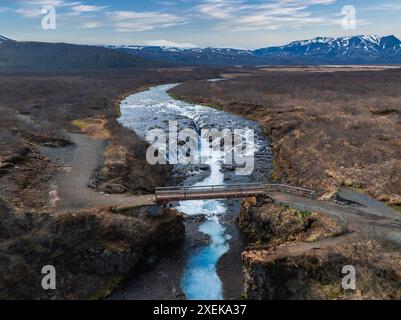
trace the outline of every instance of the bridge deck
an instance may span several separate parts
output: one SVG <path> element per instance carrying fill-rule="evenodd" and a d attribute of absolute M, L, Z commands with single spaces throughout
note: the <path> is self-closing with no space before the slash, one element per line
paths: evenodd
<path fill-rule="evenodd" d="M 311 198 L 315 198 L 315 192 L 311 190 L 280 184 L 240 184 L 236 185 L 227 185 L 205 186 L 179 187 L 174 187 L 156 188 L 155 196 L 156 202 L 169 202 L 174 201 L 197 200 L 215 199 L 238 198 L 252 197 L 257 196 L 266 195 L 270 192 L 281 192 L 299 195 Z"/>

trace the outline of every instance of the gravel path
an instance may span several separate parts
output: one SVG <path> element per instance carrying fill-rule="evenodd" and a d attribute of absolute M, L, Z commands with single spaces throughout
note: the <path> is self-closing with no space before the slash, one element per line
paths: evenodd
<path fill-rule="evenodd" d="M 88 187 L 88 184 L 94 171 L 102 165 L 105 141 L 101 139 L 94 139 L 81 134 L 70 134 L 69 137 L 74 145 L 63 148 L 43 148 L 42 152 L 48 157 L 59 160 L 63 165 L 63 171 L 56 177 L 54 190 L 50 195 L 58 210 L 82 209 L 94 207 L 107 207 L 105 206 L 130 207 L 149 205 L 154 204 L 154 195 L 137 196 L 109 195 L 100 193 Z"/>
<path fill-rule="evenodd" d="M 279 193 L 275 193 L 271 195 L 275 201 L 295 208 L 299 210 L 305 210 L 319 212 L 323 214 L 327 214 L 335 217 L 345 224 L 350 232 L 361 235 L 369 235 L 383 238 L 397 243 L 401 245 L 401 214 L 395 210 L 386 207 L 386 210 L 381 210 L 381 206 L 373 202 L 377 200 L 372 199 L 364 204 L 372 203 L 372 206 L 357 206 L 343 205 L 335 202 L 314 200 L 287 194 Z"/>

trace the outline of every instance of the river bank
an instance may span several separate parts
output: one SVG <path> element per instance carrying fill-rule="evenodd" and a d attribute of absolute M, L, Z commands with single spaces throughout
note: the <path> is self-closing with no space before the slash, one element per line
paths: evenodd
<path fill-rule="evenodd" d="M 291 73 L 256 70 L 246 75 L 231 78 L 226 81 L 214 83 L 203 81 L 188 82 L 171 90 L 173 96 L 205 105 L 214 105 L 220 110 L 240 115 L 258 121 L 272 142 L 275 158 L 273 180 L 318 190 L 323 200 L 314 200 L 283 194 L 271 194 L 274 203 L 255 203 L 244 207 L 238 222 L 244 232 L 249 233 L 251 245 L 242 255 L 245 277 L 244 298 L 257 300 L 288 299 L 399 299 L 400 292 L 399 253 L 401 229 L 399 212 L 384 205 L 371 197 L 396 205 L 399 201 L 400 179 L 394 169 L 400 166 L 398 110 L 393 101 L 377 91 L 382 86 L 381 79 L 387 83 L 385 91 L 395 93 L 399 79 L 396 71 L 388 71 L 366 77 L 357 72 L 328 74 Z M 358 275 L 357 290 L 345 290 L 341 284 L 341 270 L 346 264 L 355 267 Z M 375 107 L 371 107 L 369 97 L 352 84 L 361 80 L 367 89 L 382 98 L 375 100 Z"/>
<path fill-rule="evenodd" d="M 162 251 L 169 245 L 174 246 L 183 236 L 183 218 L 173 212 L 154 217 L 154 210 L 148 213 L 142 209 L 130 216 L 128 211 L 118 212 L 108 209 L 116 204 L 114 200 L 132 197 L 127 204 L 136 205 L 150 203 L 141 194 L 148 193 L 163 180 L 163 174 L 147 165 L 141 150 L 146 150 L 146 144 L 132 132 L 125 130 L 116 121 L 115 102 L 127 92 L 138 90 L 149 85 L 172 81 L 182 81 L 194 77 L 214 77 L 214 70 L 199 70 L 196 74 L 174 68 L 160 72 L 156 70 L 141 70 L 132 73 L 122 72 L 61 73 L 0 75 L 0 109 L 2 113 L 0 133 L 0 216 L 0 291 L 2 299 L 101 299 L 121 281 L 125 274 L 131 271 L 144 260 L 153 259 L 158 249 Z M 54 265 L 57 272 L 57 290 L 46 292 L 41 286 L 41 268 L 45 265 Z M 92 169 L 110 168 L 102 181 L 103 194 L 92 182 L 94 177 Z M 122 192 L 128 196 L 113 196 L 109 194 Z"/>
<path fill-rule="evenodd" d="M 257 69 L 235 75 L 231 74 L 229 80 L 212 83 L 205 81 L 189 81 L 173 89 L 171 94 L 184 100 L 202 104 L 215 106 L 221 110 L 243 116 L 258 122 L 272 141 L 275 158 L 274 180 L 309 188 L 329 197 L 342 185 L 363 191 L 379 200 L 395 206 L 401 203 L 401 188 L 400 107 L 398 101 L 400 97 L 400 70 L 386 70 L 378 72 L 361 72 L 356 68 L 351 68 L 349 72 L 312 72 L 315 68 L 300 69 L 296 72 L 279 68 L 271 70 Z"/>
<path fill-rule="evenodd" d="M 240 201 L 207 200 L 182 202 L 172 205 L 187 217 L 185 240 L 182 247 L 170 258 L 165 257 L 151 270 L 145 271 L 113 294 L 110 298 L 132 297 L 148 297 L 147 288 L 153 288 L 167 274 L 172 275 L 167 285 L 161 284 L 157 290 L 152 290 L 154 299 L 185 298 L 194 299 L 241 299 L 243 287 L 240 255 L 246 245 L 236 227 L 235 218 L 239 211 Z M 148 130 L 156 128 L 167 131 L 171 128 L 168 123 L 175 120 L 180 128 L 190 128 L 199 133 L 204 128 L 214 128 L 218 130 L 249 127 L 255 131 L 256 150 L 255 168 L 249 176 L 239 176 L 235 174 L 235 167 L 223 166 L 218 154 L 213 153 L 202 166 L 180 165 L 173 167 L 173 175 L 185 185 L 194 185 L 198 186 L 231 183 L 265 182 L 270 172 L 271 160 L 271 151 L 268 143 L 259 127 L 254 122 L 206 107 L 189 104 L 170 97 L 166 92 L 177 85 L 164 85 L 130 96 L 122 102 L 119 122 L 145 139 Z M 204 216 L 200 220 L 196 218 Z"/>

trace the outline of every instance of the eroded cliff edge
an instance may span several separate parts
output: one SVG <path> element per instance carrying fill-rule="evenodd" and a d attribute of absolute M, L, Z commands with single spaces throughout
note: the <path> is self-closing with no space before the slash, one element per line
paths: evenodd
<path fill-rule="evenodd" d="M 297 210 L 275 203 L 271 200 L 256 201 L 251 199 L 243 202 L 238 222 L 239 226 L 249 237 L 251 245 L 242 254 L 245 278 L 244 298 L 254 300 L 309 299 L 400 299 L 401 281 L 401 256 L 397 245 L 379 236 L 368 233 L 364 234 L 353 228 L 345 226 L 341 220 L 314 212 Z M 342 271 L 344 266 L 353 266 L 356 271 L 356 290 L 344 290 L 342 283 L 344 275 Z"/>
<path fill-rule="evenodd" d="M 0 241 L 0 299 L 99 299 L 110 293 L 130 271 L 134 270 L 137 264 L 158 254 L 161 250 L 182 240 L 185 232 L 181 214 L 171 209 L 164 210 L 150 207 L 133 209 L 117 213 L 107 210 L 86 210 L 60 214 L 54 214 L 43 211 L 13 211 L 1 201 Z M 41 269 L 44 265 L 53 265 L 56 269 L 56 290 L 44 291 L 41 285 L 42 277 Z"/>

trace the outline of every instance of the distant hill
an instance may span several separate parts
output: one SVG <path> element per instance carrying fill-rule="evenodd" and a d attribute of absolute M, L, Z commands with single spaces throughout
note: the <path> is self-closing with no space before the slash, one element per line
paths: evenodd
<path fill-rule="evenodd" d="M 233 65 L 242 64 L 253 65 L 258 62 L 263 63 L 264 60 L 255 56 L 252 51 L 228 48 L 182 48 L 170 47 L 148 46 L 105 46 L 108 48 L 114 49 L 118 51 L 128 53 L 137 56 L 171 63 L 203 65 Z"/>
<path fill-rule="evenodd" d="M 362 36 L 355 36 L 336 38 L 320 37 L 310 40 L 296 41 L 284 46 L 271 47 L 254 50 L 247 50 L 224 48 L 184 48 L 145 46 L 107 46 L 107 48 L 111 48 L 121 52 L 129 53 L 136 56 L 163 61 L 183 64 L 214 65 L 251 65 L 274 64 L 401 64 L 401 41 L 394 36 L 388 36 L 384 37 L 360 35 Z"/>
<path fill-rule="evenodd" d="M 170 47 L 148 46 L 133 46 L 105 46 L 108 48 L 134 55 L 140 57 L 147 58 L 172 63 L 191 65 L 248 65 L 263 64 L 265 60 L 254 55 L 252 51 L 228 48 L 182 48 Z"/>
<path fill-rule="evenodd" d="M 0 45 L 1 43 L 10 42 L 14 42 L 16 41 L 2 36 L 0 34 Z"/>
<path fill-rule="evenodd" d="M 87 70 L 117 68 L 132 68 L 157 66 L 159 64 L 140 57 L 136 57 L 125 53 L 100 47 L 59 43 L 23 42 L 16 41 L 0 36 L 0 70 L 30 70 L 35 71 L 82 70 Z"/>
<path fill-rule="evenodd" d="M 285 46 L 277 47 L 273 47 L 255 50 L 252 52 L 257 56 L 267 58 L 281 59 L 280 58 L 312 62 L 335 63 L 347 64 L 352 63 L 401 63 L 401 41 L 394 36 L 385 36 L 387 37 L 361 35 L 363 36 L 355 36 L 336 38 L 331 38 L 319 37 L 311 40 L 297 41 L 291 43 Z"/>
<path fill-rule="evenodd" d="M 0 36 L 0 71 L 12 70 L 49 71 L 115 69 L 153 67 L 175 64 L 180 65 L 224 65 L 228 66 L 243 65 L 254 66 L 258 65 L 279 64 L 287 65 L 296 64 L 401 64 L 401 41 L 393 35 L 384 37 L 364 35 L 338 38 L 319 37 L 309 40 L 296 41 L 284 46 L 262 48 L 255 50 L 246 50 L 227 48 L 183 48 L 148 46 L 91 46 L 60 43 L 20 42 Z"/>

